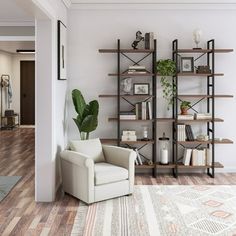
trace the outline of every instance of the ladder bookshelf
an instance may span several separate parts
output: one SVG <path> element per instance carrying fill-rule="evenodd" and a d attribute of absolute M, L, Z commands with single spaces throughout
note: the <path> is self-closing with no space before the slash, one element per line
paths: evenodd
<path fill-rule="evenodd" d="M 115 116 L 108 119 L 109 122 L 117 122 L 117 137 L 112 139 L 101 139 L 102 143 L 116 144 L 119 146 L 124 146 L 132 148 L 133 145 L 139 145 L 138 150 L 140 150 L 148 145 L 152 147 L 151 155 L 148 159 L 152 160 L 153 165 L 136 165 L 136 169 L 151 169 L 153 176 L 156 176 L 156 150 L 157 146 L 156 139 L 156 74 L 156 40 L 154 40 L 154 49 L 124 49 L 121 47 L 121 43 L 119 39 L 117 41 L 117 49 L 99 49 L 99 53 L 114 53 L 117 58 L 117 72 L 113 73 L 109 73 L 108 76 L 115 77 L 117 80 L 117 94 L 102 94 L 98 96 L 101 98 L 112 98 L 117 100 L 117 111 Z M 121 101 L 126 102 L 134 108 L 133 102 L 130 102 L 130 99 L 135 99 L 135 102 L 151 101 L 152 105 L 152 119 L 146 120 L 126 120 L 120 119 L 121 105 Z M 152 128 L 151 139 L 147 141 L 142 140 L 132 141 L 121 141 L 121 137 L 122 125 L 124 123 L 129 123 L 129 122 L 138 124 L 138 127 L 140 127 L 140 123 L 148 123 Z M 121 79 L 128 77 L 132 77 L 135 81 L 135 78 L 140 78 L 151 85 L 150 95 L 130 95 L 122 94 L 121 87 Z M 151 60 L 151 71 L 144 74 L 135 73 L 131 74 L 127 73 L 127 70 L 122 71 L 121 66 L 121 60 L 124 58 L 128 59 L 133 65 L 140 65 L 144 59 L 148 58 L 149 56 Z M 137 61 L 132 60 L 129 54 L 138 54 L 141 58 Z M 146 158 L 143 154 L 140 153 L 140 155 Z"/>

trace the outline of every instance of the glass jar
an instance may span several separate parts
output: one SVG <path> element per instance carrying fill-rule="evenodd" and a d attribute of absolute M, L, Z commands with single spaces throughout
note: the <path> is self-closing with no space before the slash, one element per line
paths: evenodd
<path fill-rule="evenodd" d="M 163 133 L 163 137 L 160 137 L 159 140 L 160 157 L 160 163 L 164 165 L 168 165 L 169 163 L 169 138 L 165 136 L 165 133 Z"/>

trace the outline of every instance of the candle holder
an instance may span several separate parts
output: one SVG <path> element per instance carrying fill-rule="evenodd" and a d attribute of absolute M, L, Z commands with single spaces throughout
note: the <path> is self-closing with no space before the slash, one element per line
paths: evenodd
<path fill-rule="evenodd" d="M 145 141 L 149 141 L 150 139 L 148 137 L 148 128 L 149 130 L 148 126 L 143 126 L 143 138 L 140 140 Z"/>
<path fill-rule="evenodd" d="M 163 136 L 159 138 L 160 155 L 160 164 L 164 165 L 168 165 L 169 163 L 169 138 L 165 136 L 165 133 L 163 133 Z"/>

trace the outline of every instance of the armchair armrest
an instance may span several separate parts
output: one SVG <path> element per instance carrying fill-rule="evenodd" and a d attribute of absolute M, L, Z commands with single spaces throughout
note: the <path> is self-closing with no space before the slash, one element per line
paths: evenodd
<path fill-rule="evenodd" d="M 86 167 L 88 168 L 94 166 L 94 161 L 92 159 L 85 155 L 77 152 L 68 150 L 63 150 L 60 155 L 63 160 L 79 166 L 82 167 Z"/>
<path fill-rule="evenodd" d="M 61 159 L 62 179 L 63 187 L 64 191 L 82 200 L 87 203 L 94 202 L 94 161 L 86 155 L 76 152 L 68 150 L 64 150 L 66 151 L 61 152 Z"/>
<path fill-rule="evenodd" d="M 105 157 L 106 161 L 109 163 L 129 169 L 131 163 L 133 166 L 136 158 L 136 154 L 133 150 L 125 148 L 123 148 L 115 146 L 101 145 L 103 146 L 103 150 Z"/>

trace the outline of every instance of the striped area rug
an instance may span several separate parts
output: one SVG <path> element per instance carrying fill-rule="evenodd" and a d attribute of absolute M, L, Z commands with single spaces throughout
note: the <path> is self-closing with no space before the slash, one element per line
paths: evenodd
<path fill-rule="evenodd" d="M 163 236 L 171 236 L 175 235 L 182 236 L 201 236 L 212 235 L 225 236 L 236 235 L 236 186 L 192 186 L 164 185 L 162 186 L 135 186 L 135 190 L 133 196 L 126 196 L 97 203 L 88 206 L 80 202 L 75 219 L 71 235 L 92 236 Z"/>

